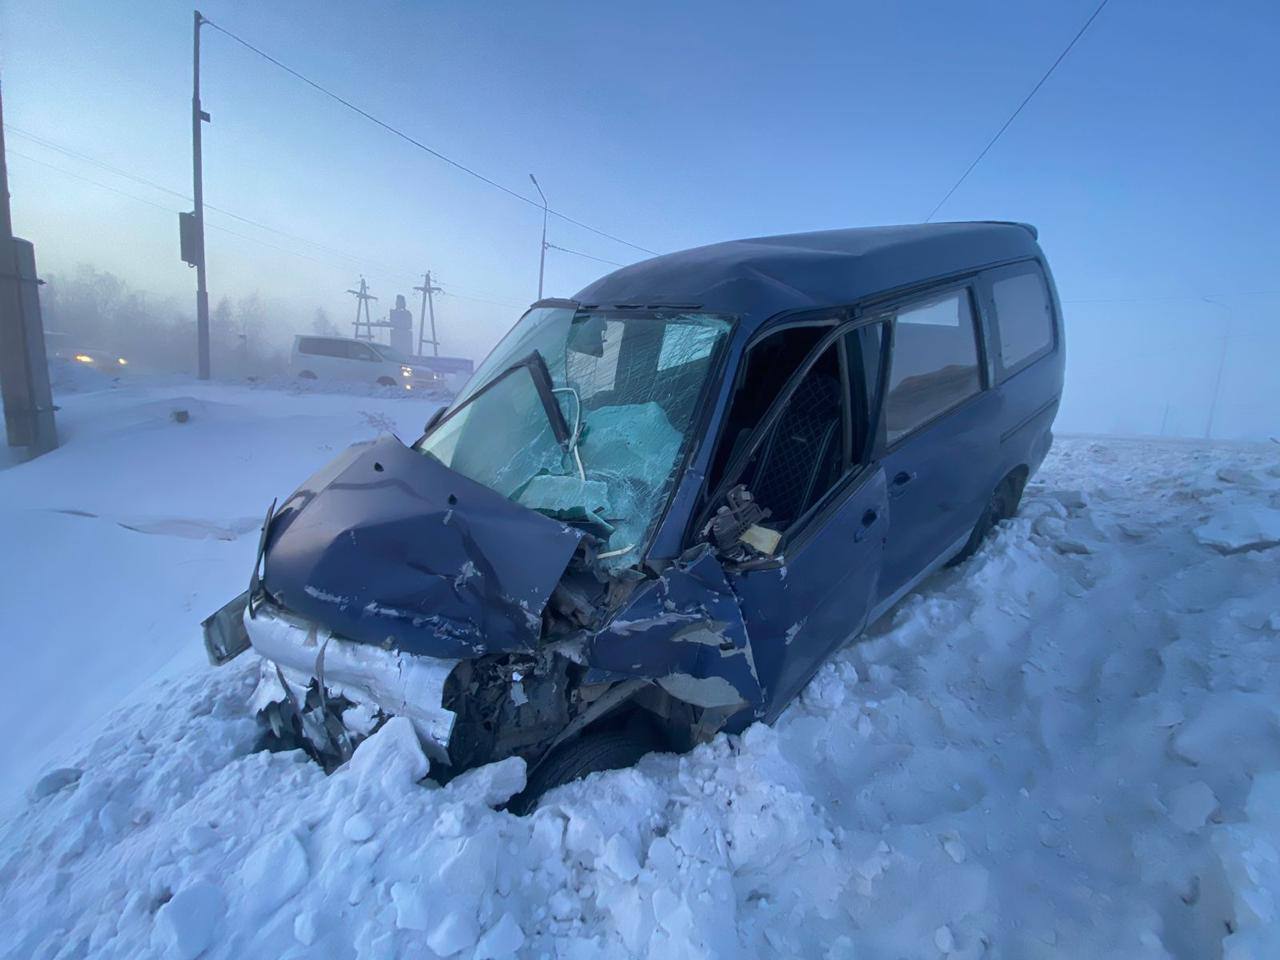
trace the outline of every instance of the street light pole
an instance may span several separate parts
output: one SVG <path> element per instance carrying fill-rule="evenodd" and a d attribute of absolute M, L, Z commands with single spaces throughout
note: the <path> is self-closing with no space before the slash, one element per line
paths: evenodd
<path fill-rule="evenodd" d="M 193 176 L 193 196 L 194 200 L 193 219 L 196 236 L 195 264 L 197 273 L 197 326 L 198 378 L 207 381 L 210 377 L 210 350 L 209 305 L 206 277 L 202 172 L 202 122 L 208 121 L 208 115 L 201 109 L 200 94 L 200 28 L 205 20 L 197 9 L 194 14 L 192 124 Z"/>
<path fill-rule="evenodd" d="M 545 266 L 545 257 L 547 246 L 546 233 L 547 229 L 548 207 L 546 199 L 535 177 L 531 172 L 530 178 L 538 192 L 542 202 L 543 212 L 542 234 L 540 256 L 538 299 L 542 300 Z"/>
<path fill-rule="evenodd" d="M 1211 439 L 1216 416 L 1216 412 L 1228 348 L 1228 342 L 1231 335 L 1232 313 L 1230 307 L 1209 297 L 1203 297 L 1202 301 L 1226 310 L 1226 323 L 1223 334 L 1221 347 L 1205 432 L 1205 439 Z"/>

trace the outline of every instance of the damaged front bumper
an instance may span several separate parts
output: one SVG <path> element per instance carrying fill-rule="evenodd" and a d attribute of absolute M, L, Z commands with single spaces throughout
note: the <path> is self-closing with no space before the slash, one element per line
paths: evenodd
<path fill-rule="evenodd" d="M 203 622 L 206 651 L 216 666 L 252 648 L 265 659 L 252 706 L 267 725 L 266 747 L 304 749 L 330 771 L 348 760 L 356 745 L 392 714 L 409 718 L 440 777 L 517 754 L 535 765 L 566 738 L 624 708 L 644 710 L 672 744 L 692 744 L 760 717 L 764 696 L 739 602 L 718 559 L 707 543 L 692 549 L 657 574 L 602 572 L 582 532 L 520 506 L 388 438 L 347 452 L 266 516 L 248 590 Z"/>
<path fill-rule="evenodd" d="M 264 667 L 253 701 L 254 710 L 266 713 L 277 735 L 296 723 L 312 748 L 343 763 L 356 742 L 369 734 L 388 715 L 404 716 L 411 721 L 429 758 L 448 764 L 448 747 L 457 716 L 443 706 L 445 682 L 459 661 L 427 657 L 357 642 L 336 636 L 329 629 L 295 616 L 266 600 L 255 604 L 253 617 L 244 616 L 241 622 L 253 649 L 264 658 Z"/>

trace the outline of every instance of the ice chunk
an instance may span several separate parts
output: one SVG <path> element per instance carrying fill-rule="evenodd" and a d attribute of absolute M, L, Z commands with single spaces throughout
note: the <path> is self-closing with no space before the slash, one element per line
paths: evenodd
<path fill-rule="evenodd" d="M 419 883 L 402 881 L 393 883 L 390 891 L 395 913 L 395 926 L 403 930 L 427 931 L 430 919 L 427 902 Z"/>
<path fill-rule="evenodd" d="M 286 832 L 272 836 L 252 851 L 240 867 L 239 874 L 247 895 L 247 901 L 256 913 L 264 915 L 274 910 L 300 890 L 310 874 L 305 850 L 294 835 Z"/>
<path fill-rule="evenodd" d="M 355 843 L 363 843 L 372 837 L 375 830 L 373 823 L 364 813 L 357 813 L 347 818 L 343 826 L 343 835 L 349 840 Z"/>
<path fill-rule="evenodd" d="M 634 851 L 629 843 L 623 837 L 615 835 L 607 842 L 602 860 L 603 864 L 617 876 L 624 881 L 631 881 L 638 875 L 640 868 Z"/>
<path fill-rule="evenodd" d="M 207 824 L 196 823 L 189 826 L 183 831 L 182 838 L 183 845 L 188 852 L 195 853 L 208 847 L 217 840 L 217 832 Z"/>
<path fill-rule="evenodd" d="M 315 941 L 317 933 L 316 926 L 316 915 L 314 911 L 308 910 L 296 915 L 293 927 L 295 939 L 305 946 L 309 946 Z"/>
<path fill-rule="evenodd" d="M 363 784 L 377 782 L 387 793 L 401 793 L 426 776 L 429 770 L 429 765 L 411 721 L 404 717 L 392 717 L 375 733 L 358 746 L 349 765 L 350 773 Z"/>
<path fill-rule="evenodd" d="M 515 954 L 525 942 L 524 932 L 511 913 L 505 913 L 497 923 L 480 938 L 474 954 L 475 960 L 502 960 Z"/>
<path fill-rule="evenodd" d="M 442 957 L 449 957 L 476 944 L 479 933 L 475 916 L 458 911 L 448 913 L 444 918 L 427 937 L 427 943 L 431 950 Z"/>
<path fill-rule="evenodd" d="M 955 949 L 955 943 L 954 936 L 949 926 L 944 924 L 936 929 L 934 935 L 934 943 L 940 952 L 947 954 L 952 953 Z"/>
<path fill-rule="evenodd" d="M 517 755 L 500 761 L 467 771 L 452 780 L 446 789 L 446 793 L 458 801 L 495 807 L 507 802 L 513 796 L 523 790 L 526 784 L 526 762 Z"/>
<path fill-rule="evenodd" d="M 1176 788 L 1170 795 L 1167 803 L 1170 819 L 1181 829 L 1187 832 L 1192 832 L 1201 828 L 1218 807 L 1218 800 L 1211 788 L 1201 780 Z"/>
<path fill-rule="evenodd" d="M 211 944 L 218 921 L 224 910 L 224 901 L 220 889 L 212 883 L 201 881 L 181 890 L 158 910 L 155 921 L 155 933 L 166 955 L 183 960 L 194 960 Z"/>
<path fill-rule="evenodd" d="M 82 775 L 82 771 L 77 768 L 64 767 L 53 770 L 41 777 L 32 788 L 30 793 L 32 800 L 39 800 L 58 792 L 69 786 L 77 783 Z"/>
<path fill-rule="evenodd" d="M 1232 554 L 1268 548 L 1280 545 L 1280 510 L 1261 507 L 1238 506 L 1220 512 L 1194 531 L 1196 538 L 1202 543 L 1224 554 Z"/>

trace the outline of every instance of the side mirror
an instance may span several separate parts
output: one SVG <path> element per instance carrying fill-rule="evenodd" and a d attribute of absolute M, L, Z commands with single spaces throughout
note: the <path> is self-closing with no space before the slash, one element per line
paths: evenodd
<path fill-rule="evenodd" d="M 433 413 L 426 423 L 424 430 L 424 434 L 429 433 L 442 418 L 447 409 L 446 405 L 440 405 Z"/>

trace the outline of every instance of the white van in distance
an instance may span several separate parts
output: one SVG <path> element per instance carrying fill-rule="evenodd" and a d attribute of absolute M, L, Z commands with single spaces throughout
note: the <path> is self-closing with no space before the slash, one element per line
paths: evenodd
<path fill-rule="evenodd" d="M 384 344 L 350 338 L 296 335 L 291 355 L 291 371 L 301 379 L 351 381 L 384 386 L 399 386 L 407 390 L 439 390 L 445 387 L 444 377 L 423 365 L 416 359 L 404 355 Z"/>

